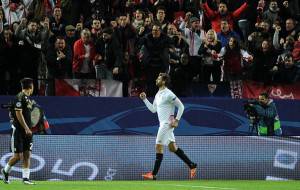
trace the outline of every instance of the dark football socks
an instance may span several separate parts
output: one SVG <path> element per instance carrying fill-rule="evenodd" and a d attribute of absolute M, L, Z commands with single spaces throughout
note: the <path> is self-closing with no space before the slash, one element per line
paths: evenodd
<path fill-rule="evenodd" d="M 187 156 L 182 149 L 178 148 L 176 152 L 174 152 L 178 157 L 186 163 L 189 167 L 189 168 L 193 169 L 195 166 L 195 165 Z"/>
<path fill-rule="evenodd" d="M 161 163 L 163 159 L 163 154 L 159 153 L 156 153 L 156 158 L 154 168 L 152 172 L 153 173 L 151 174 L 156 176 L 159 170 Z"/>

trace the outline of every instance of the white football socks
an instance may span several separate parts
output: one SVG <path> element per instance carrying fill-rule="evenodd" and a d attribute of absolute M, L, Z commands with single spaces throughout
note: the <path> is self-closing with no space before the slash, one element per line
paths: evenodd
<path fill-rule="evenodd" d="M 12 166 L 11 166 L 7 163 L 4 169 L 5 173 L 9 173 L 11 170 Z"/>
<path fill-rule="evenodd" d="M 22 178 L 24 179 L 25 178 L 29 179 L 30 173 L 30 169 L 28 168 L 23 168 L 22 171 Z"/>

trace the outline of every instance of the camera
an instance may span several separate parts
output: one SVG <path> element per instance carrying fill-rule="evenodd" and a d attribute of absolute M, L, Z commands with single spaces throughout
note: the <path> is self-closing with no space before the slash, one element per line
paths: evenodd
<path fill-rule="evenodd" d="M 259 116 L 256 110 L 253 105 L 257 105 L 260 103 L 256 100 L 252 99 L 250 100 L 248 100 L 244 103 L 243 108 L 250 122 L 249 128 L 249 132 L 252 134 L 253 132 L 258 133 L 258 128 Z"/>
<path fill-rule="evenodd" d="M 256 110 L 253 106 L 253 105 L 257 105 L 260 103 L 256 100 L 250 99 L 252 100 L 247 100 L 244 104 L 243 109 L 244 107 L 244 110 L 248 116 L 253 117 L 258 117 L 257 111 Z"/>

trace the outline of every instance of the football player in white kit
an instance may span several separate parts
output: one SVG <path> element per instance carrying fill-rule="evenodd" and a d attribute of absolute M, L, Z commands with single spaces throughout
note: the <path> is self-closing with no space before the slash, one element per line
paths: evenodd
<path fill-rule="evenodd" d="M 175 143 L 175 139 L 173 131 L 177 127 L 184 110 L 184 106 L 182 103 L 171 90 L 169 90 L 166 86 L 169 80 L 168 74 L 164 73 L 160 73 L 156 81 L 156 85 L 158 86 L 159 90 L 155 96 L 153 104 L 148 101 L 145 93 L 143 91 L 140 95 L 140 97 L 143 101 L 149 110 L 153 113 L 157 112 L 160 125 L 159 128 L 156 139 L 156 158 L 154 167 L 153 171 L 142 175 L 144 179 L 156 180 L 156 176 L 160 167 L 161 163 L 163 159 L 163 150 L 164 146 L 168 146 L 169 150 L 173 152 L 189 166 L 190 170 L 190 178 L 194 178 L 196 175 L 197 164 L 192 162 L 183 151 L 183 150 L 177 147 Z M 177 107 L 178 111 L 176 117 L 174 117 L 175 107 Z"/>

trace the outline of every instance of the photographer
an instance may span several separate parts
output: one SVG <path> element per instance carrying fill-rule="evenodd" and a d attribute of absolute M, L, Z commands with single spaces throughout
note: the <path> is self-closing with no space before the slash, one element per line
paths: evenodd
<path fill-rule="evenodd" d="M 258 123 L 257 122 L 258 128 L 258 135 L 263 136 L 271 136 L 275 135 L 278 136 L 282 135 L 282 132 L 279 118 L 275 104 L 272 99 L 269 99 L 269 97 L 267 93 L 261 93 L 259 96 L 258 101 L 253 103 L 249 101 L 249 106 L 250 106 L 256 111 L 256 115 Z"/>

